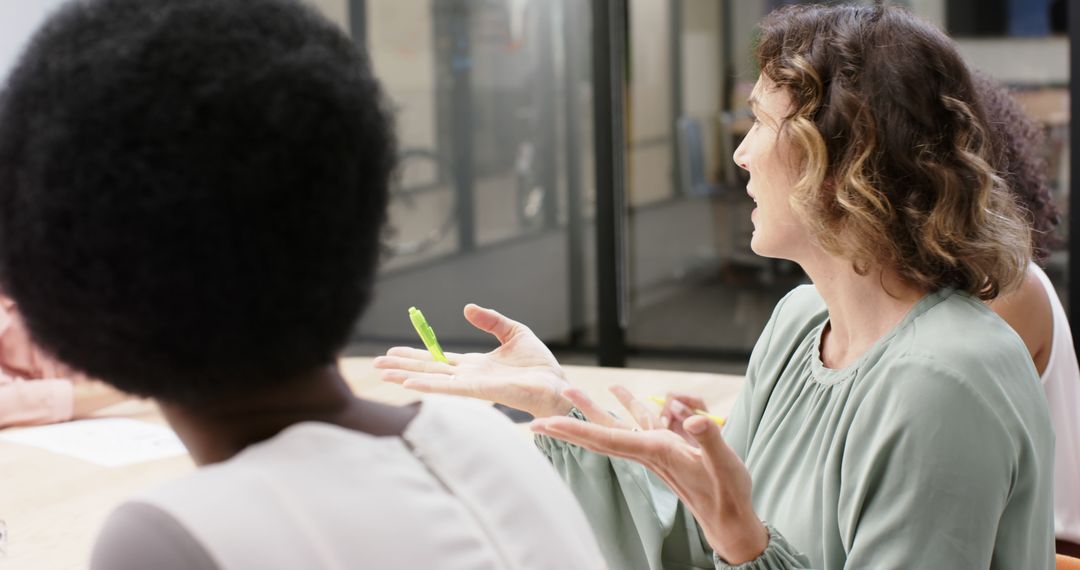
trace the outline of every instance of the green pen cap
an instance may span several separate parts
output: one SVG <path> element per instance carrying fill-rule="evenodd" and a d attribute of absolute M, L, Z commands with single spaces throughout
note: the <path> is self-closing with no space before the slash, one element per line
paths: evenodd
<path fill-rule="evenodd" d="M 433 330 L 426 320 L 421 311 L 414 307 L 410 307 L 408 311 L 410 319 L 419 336 L 427 349 L 433 356 L 436 361 L 445 362 L 449 362 L 441 348 Z"/>

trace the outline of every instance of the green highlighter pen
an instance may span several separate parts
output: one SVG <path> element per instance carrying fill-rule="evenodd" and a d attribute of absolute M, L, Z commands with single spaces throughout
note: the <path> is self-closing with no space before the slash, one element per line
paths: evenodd
<path fill-rule="evenodd" d="M 419 336 L 427 349 L 433 356 L 436 361 L 445 362 L 449 362 L 444 354 L 432 328 L 427 322 L 421 311 L 414 307 L 410 307 L 408 311 L 410 319 Z"/>

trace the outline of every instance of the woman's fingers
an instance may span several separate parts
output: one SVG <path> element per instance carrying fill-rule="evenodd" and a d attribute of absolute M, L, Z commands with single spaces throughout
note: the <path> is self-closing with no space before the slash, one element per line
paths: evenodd
<path fill-rule="evenodd" d="M 647 463 L 655 452 L 655 443 L 650 441 L 645 432 L 638 432 L 586 422 L 567 417 L 550 417 L 532 421 L 530 425 L 532 431 L 553 437 L 601 454 Z"/>
<path fill-rule="evenodd" d="M 401 370 L 415 372 L 433 373 L 450 375 L 455 373 L 455 367 L 449 364 L 432 360 L 420 360 L 415 358 L 394 356 L 389 355 L 375 358 L 373 362 L 373 367 L 377 369 L 388 370 Z"/>
<path fill-rule="evenodd" d="M 634 396 L 631 392 L 621 385 L 613 385 L 609 389 L 615 396 L 623 407 L 629 412 L 637 424 L 643 429 L 651 430 L 661 428 L 661 423 L 658 416 L 651 411 L 646 404 Z"/>
<path fill-rule="evenodd" d="M 721 427 L 707 417 L 699 415 L 694 415 L 683 422 L 683 427 L 690 437 L 694 439 L 701 450 L 706 465 L 719 480 L 729 479 L 725 476 L 736 466 L 741 465 L 741 461 L 723 438 L 721 432 Z"/>
<path fill-rule="evenodd" d="M 707 410 L 707 405 L 703 399 L 698 396 L 686 393 L 676 392 L 668 392 L 665 399 L 669 402 L 678 402 L 691 409 L 700 410 Z"/>
<path fill-rule="evenodd" d="M 503 315 L 499 312 L 470 303 L 464 307 L 464 315 L 467 321 L 475 327 L 496 337 L 501 344 L 505 344 L 517 334 L 529 331 L 528 327 Z"/>
<path fill-rule="evenodd" d="M 678 400 L 674 399 L 667 399 L 665 404 L 660 413 L 663 422 L 667 428 L 681 436 L 688 437 L 683 427 L 683 422 L 694 414 L 693 410 Z"/>
<path fill-rule="evenodd" d="M 456 377 L 450 374 L 428 373 L 398 369 L 389 369 L 383 371 L 381 375 L 382 380 L 393 383 L 402 384 L 411 380 L 416 380 L 438 382 L 447 382 L 456 381 Z"/>
<path fill-rule="evenodd" d="M 401 346 L 391 348 L 387 351 L 385 356 L 407 359 L 425 362 L 435 362 L 433 355 L 428 350 Z M 461 362 L 464 355 L 460 353 L 445 351 L 443 352 L 450 364 L 457 364 Z"/>
<path fill-rule="evenodd" d="M 418 373 L 414 372 L 403 374 L 397 371 L 387 371 L 383 376 L 384 380 L 401 384 L 404 388 L 419 392 L 444 394 L 471 397 L 477 397 L 478 392 L 475 383 L 464 380 L 451 375 Z"/>
<path fill-rule="evenodd" d="M 695 414 L 695 410 L 704 409 L 704 408 L 688 402 L 678 395 L 669 394 L 665 400 L 665 403 L 660 413 L 661 417 L 668 417 L 669 428 L 677 432 L 681 432 L 681 424 L 686 419 Z M 698 402 L 700 402 L 700 399 L 693 398 Z"/>
<path fill-rule="evenodd" d="M 395 346 L 386 351 L 386 356 L 390 356 L 424 361 L 430 361 L 434 362 L 434 358 L 429 351 L 411 347 L 399 346 Z"/>
<path fill-rule="evenodd" d="M 383 381 L 398 384 L 402 384 L 410 377 L 408 372 L 396 370 L 387 370 L 382 372 L 380 376 Z"/>
<path fill-rule="evenodd" d="M 705 410 L 704 401 L 698 397 L 682 393 L 668 392 L 665 399 L 665 403 L 660 412 L 661 424 L 682 437 L 688 442 L 696 446 L 696 441 L 686 433 L 682 426 L 685 420 L 696 414 L 695 410 Z"/>
<path fill-rule="evenodd" d="M 631 427 L 615 418 L 606 410 L 594 403 L 584 392 L 577 388 L 568 388 L 561 393 L 565 397 L 586 417 L 589 422 L 603 426 L 627 429 Z"/>

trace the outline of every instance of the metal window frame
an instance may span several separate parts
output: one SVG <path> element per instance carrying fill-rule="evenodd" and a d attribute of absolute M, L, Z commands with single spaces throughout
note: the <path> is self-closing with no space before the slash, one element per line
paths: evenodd
<path fill-rule="evenodd" d="M 592 22 L 593 62 L 595 173 L 596 195 L 597 331 L 597 363 L 601 366 L 625 367 L 626 363 L 626 308 L 627 296 L 625 166 L 625 85 L 627 0 L 592 0 Z"/>
<path fill-rule="evenodd" d="M 1079 220 L 1076 212 L 1080 212 L 1080 177 L 1074 168 L 1080 161 L 1080 133 L 1076 119 L 1080 114 L 1080 95 L 1073 89 L 1080 74 L 1080 44 L 1071 40 L 1072 35 L 1080 32 L 1080 5 L 1075 2 L 1069 2 L 1068 25 L 1070 41 L 1070 71 L 1069 81 L 1070 99 L 1069 150 L 1070 171 L 1068 221 L 1068 270 L 1067 289 L 1069 312 L 1069 321 L 1074 324 L 1080 323 L 1080 264 L 1074 259 L 1080 251 L 1080 227 L 1076 226 Z M 1080 354 L 1080 334 L 1073 334 L 1074 349 Z"/>

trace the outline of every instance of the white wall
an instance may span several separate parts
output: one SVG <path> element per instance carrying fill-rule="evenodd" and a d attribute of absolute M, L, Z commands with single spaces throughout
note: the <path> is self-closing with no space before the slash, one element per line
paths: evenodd
<path fill-rule="evenodd" d="M 756 37 L 758 23 L 766 13 L 766 6 L 764 0 L 748 1 L 725 0 L 731 3 L 731 22 L 733 61 L 736 74 L 736 81 L 754 83 L 757 77 L 757 71 L 753 56 L 754 41 Z"/>
<path fill-rule="evenodd" d="M 629 203 L 634 207 L 668 199 L 672 194 L 672 113 L 671 57 L 670 42 L 670 7 L 667 2 L 652 0 L 630 0 L 629 5 L 630 33 L 629 120 L 627 125 L 629 141 L 627 157 L 627 194 Z"/>
<path fill-rule="evenodd" d="M 349 11 L 348 0 L 305 0 L 310 4 L 314 5 L 318 9 L 329 19 L 341 26 L 347 33 L 350 27 L 349 22 Z"/>
<path fill-rule="evenodd" d="M 958 39 L 957 43 L 961 54 L 971 67 L 982 70 L 1002 82 L 1015 85 L 1028 85 L 1032 86 L 1047 85 L 1066 86 L 1069 82 L 1069 41 L 1067 37 L 1026 38 Z"/>
<path fill-rule="evenodd" d="M 410 0 L 393 2 L 385 1 L 368 2 L 368 47 L 375 71 L 389 97 L 397 109 L 396 115 L 398 134 L 402 148 L 434 149 L 436 142 L 436 105 L 435 48 L 432 44 L 432 9 L 426 1 Z"/>
<path fill-rule="evenodd" d="M 1015 38 L 957 39 L 957 44 L 962 55 L 969 64 L 988 73 L 999 80 L 1010 84 L 1037 85 L 1066 85 L 1069 81 L 1068 38 L 1063 36 L 1038 38 Z M 763 0 L 742 1 L 724 0 L 732 2 L 734 63 L 740 80 L 754 81 L 756 72 L 751 59 L 755 26 L 765 13 L 767 3 Z M 910 0 L 905 2 L 915 13 L 940 27 L 944 27 L 946 16 L 946 0 Z"/>
<path fill-rule="evenodd" d="M 67 0 L 37 0 L 27 1 L 7 0 L 0 3 L 0 77 L 5 79 L 11 70 L 29 39 L 44 19 Z"/>
<path fill-rule="evenodd" d="M 705 130 L 703 138 L 706 176 L 712 176 L 718 169 L 717 161 L 727 158 L 718 156 L 716 145 L 716 115 L 721 110 L 723 81 L 722 75 L 724 58 L 722 37 L 721 4 L 713 0 L 684 0 L 682 51 L 683 59 L 683 114 L 700 119 Z"/>

